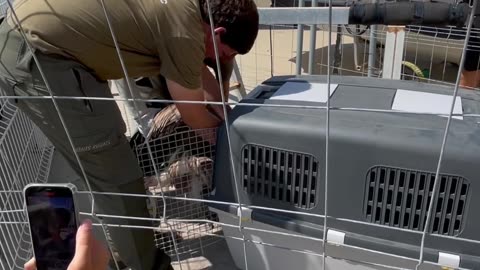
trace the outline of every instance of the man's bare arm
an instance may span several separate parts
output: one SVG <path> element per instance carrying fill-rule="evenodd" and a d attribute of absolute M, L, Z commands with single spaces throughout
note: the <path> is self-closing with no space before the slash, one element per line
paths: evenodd
<path fill-rule="evenodd" d="M 222 82 L 224 91 L 226 96 L 228 97 L 229 92 L 230 88 L 230 82 L 231 76 L 233 72 L 233 59 L 229 61 L 221 64 L 221 68 L 220 69 L 222 73 Z"/>
<path fill-rule="evenodd" d="M 210 112 L 205 104 L 198 104 L 176 103 L 176 106 L 179 111 L 184 122 L 189 126 L 194 129 L 212 128 L 218 126 L 221 122 L 223 120 L 216 115 Z M 205 101 L 205 92 L 202 88 L 196 89 L 188 89 L 173 81 L 166 79 L 167 83 L 168 89 L 173 100 L 184 101 Z"/>
<path fill-rule="evenodd" d="M 230 81 L 232 73 L 233 73 L 234 59 L 231 59 L 231 60 L 223 62 L 220 63 L 220 71 L 222 75 L 222 83 L 224 91 L 224 94 L 227 98 L 228 96 L 230 85 Z M 207 61 L 207 65 L 212 68 L 215 72 L 215 76 L 217 79 L 217 81 L 219 81 L 218 76 L 219 78 L 218 72 L 218 68 L 217 70 L 216 64 L 212 59 L 211 61 Z"/>
<path fill-rule="evenodd" d="M 218 102 L 222 102 L 222 98 L 219 83 L 210 71 L 205 65 L 202 70 L 202 86 L 205 92 L 205 100 L 208 101 Z M 224 119 L 223 109 L 222 105 L 209 105 L 209 109 L 222 119 Z M 224 101 L 228 103 L 228 89 L 224 93 Z M 227 112 L 231 109 L 227 104 Z"/>

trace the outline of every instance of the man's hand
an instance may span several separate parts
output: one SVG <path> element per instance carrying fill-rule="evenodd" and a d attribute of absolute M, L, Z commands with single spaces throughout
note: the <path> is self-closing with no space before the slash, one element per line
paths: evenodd
<path fill-rule="evenodd" d="M 205 65 L 202 71 L 202 87 L 204 90 L 205 100 L 215 102 L 222 102 L 221 90 L 218 82 L 210 71 Z M 222 105 L 207 105 L 209 110 L 219 117 L 224 121 L 224 113 Z M 223 100 L 228 103 L 229 89 L 224 88 L 224 95 Z M 229 105 L 227 105 L 227 113 L 231 109 Z M 226 83 L 227 87 L 230 84 Z M 224 86 L 225 88 L 225 83 Z"/>
<path fill-rule="evenodd" d="M 77 232 L 76 241 L 76 246 L 75 255 L 73 259 L 68 268 L 68 270 L 102 270 L 106 269 L 109 261 L 109 254 L 106 248 L 98 241 L 93 237 L 92 228 L 92 224 L 90 220 L 88 220 L 80 226 Z"/>
<path fill-rule="evenodd" d="M 88 220 L 78 228 L 76 238 L 76 242 L 75 253 L 74 257 L 72 261 L 69 265 L 67 270 L 103 270 L 107 269 L 108 264 L 110 256 L 106 248 L 102 245 L 93 237 L 92 230 L 92 222 Z M 24 266 L 25 270 L 36 270 L 36 265 L 34 257 L 28 262 Z"/>

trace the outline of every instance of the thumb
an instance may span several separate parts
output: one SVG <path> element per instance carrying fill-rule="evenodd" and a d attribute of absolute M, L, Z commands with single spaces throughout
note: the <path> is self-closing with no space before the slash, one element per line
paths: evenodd
<path fill-rule="evenodd" d="M 91 259 L 91 251 L 93 242 L 92 229 L 92 223 L 90 220 L 86 220 L 77 230 L 76 240 L 75 255 L 72 261 L 71 265 L 80 266 L 86 266 L 86 264 L 90 263 Z"/>
<path fill-rule="evenodd" d="M 24 270 L 36 270 L 36 262 L 34 258 L 33 258 L 27 262 L 24 266 Z"/>

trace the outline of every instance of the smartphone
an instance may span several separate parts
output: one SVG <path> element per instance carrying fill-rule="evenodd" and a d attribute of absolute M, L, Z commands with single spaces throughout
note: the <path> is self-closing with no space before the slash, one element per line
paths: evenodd
<path fill-rule="evenodd" d="M 66 270 L 74 256 L 75 250 L 75 240 L 78 227 L 77 216 L 75 209 L 74 188 L 70 185 L 32 184 L 24 187 L 24 195 L 26 210 L 37 270 Z"/>

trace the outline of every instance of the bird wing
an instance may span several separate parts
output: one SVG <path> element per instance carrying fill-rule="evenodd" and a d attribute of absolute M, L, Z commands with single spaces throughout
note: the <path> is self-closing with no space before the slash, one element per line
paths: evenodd
<path fill-rule="evenodd" d="M 186 126 L 182 119 L 180 114 L 178 110 L 174 104 L 171 104 L 157 113 L 154 117 L 152 122 L 152 126 L 149 133 L 148 138 L 157 138 L 166 136 L 174 133 L 177 128 L 184 126 Z"/>

